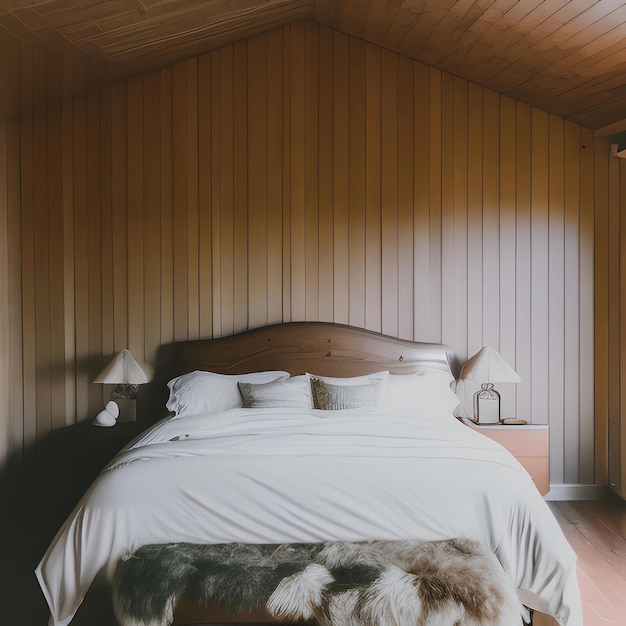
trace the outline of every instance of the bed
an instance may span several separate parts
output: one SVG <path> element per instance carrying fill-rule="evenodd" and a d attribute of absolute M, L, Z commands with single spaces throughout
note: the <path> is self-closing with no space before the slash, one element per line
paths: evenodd
<path fill-rule="evenodd" d="M 300 322 L 270 326 L 219 339 L 173 343 L 160 348 L 154 380 L 144 391 L 139 409 L 148 429 L 115 457 L 83 497 L 56 536 L 35 571 L 51 612 L 50 625 L 68 625 L 93 581 L 103 572 L 110 578 L 119 559 L 143 545 L 182 542 L 201 544 L 273 544 L 336 541 L 351 542 L 402 540 L 441 541 L 463 536 L 477 541 L 494 552 L 525 606 L 552 616 L 563 626 L 582 626 L 582 611 L 576 575 L 576 557 L 526 471 L 505 449 L 456 420 L 452 412 L 458 400 L 450 389 L 452 352 L 443 345 L 410 342 L 342 325 Z"/>

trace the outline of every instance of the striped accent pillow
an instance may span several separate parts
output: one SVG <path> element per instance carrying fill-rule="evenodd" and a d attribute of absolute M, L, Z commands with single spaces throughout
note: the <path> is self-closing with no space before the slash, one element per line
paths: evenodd
<path fill-rule="evenodd" d="M 336 385 L 326 382 L 318 377 L 310 376 L 310 382 L 314 408 L 325 410 L 336 410 L 356 408 L 373 408 L 377 406 L 378 390 L 378 385 L 374 382 L 368 384 L 356 385 Z"/>

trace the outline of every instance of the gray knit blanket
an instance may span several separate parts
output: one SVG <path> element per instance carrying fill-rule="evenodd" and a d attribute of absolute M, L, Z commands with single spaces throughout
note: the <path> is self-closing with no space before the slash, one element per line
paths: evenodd
<path fill-rule="evenodd" d="M 183 597 L 237 614 L 266 612 L 274 618 L 289 621 L 312 620 L 323 626 L 518 626 L 522 624 L 522 609 L 511 581 L 494 555 L 476 542 L 467 538 L 436 542 L 378 541 L 363 543 L 334 542 L 319 544 L 250 545 L 246 544 L 201 545 L 182 543 L 145 546 L 119 560 L 113 578 L 113 597 L 116 616 L 122 626 L 170 626 L 178 600 Z"/>

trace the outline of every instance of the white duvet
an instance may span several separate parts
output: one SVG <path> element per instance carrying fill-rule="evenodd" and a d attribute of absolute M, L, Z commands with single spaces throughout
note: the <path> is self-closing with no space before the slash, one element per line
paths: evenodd
<path fill-rule="evenodd" d="M 288 409 L 234 409 L 217 414 L 176 417 L 161 422 L 115 457 L 78 504 L 47 551 L 35 572 L 51 609 L 51 625 L 69 624 L 92 581 L 103 568 L 111 576 L 118 558 L 144 544 L 174 542 L 217 543 L 237 542 L 264 543 L 413 539 L 438 540 L 467 535 L 492 548 L 518 590 L 519 599 L 528 606 L 555 617 L 562 626 L 582 626 L 582 612 L 576 576 L 576 558 L 555 519 L 523 468 L 506 450 L 447 415 L 433 414 L 429 417 L 402 417 L 358 410 L 326 411 Z"/>

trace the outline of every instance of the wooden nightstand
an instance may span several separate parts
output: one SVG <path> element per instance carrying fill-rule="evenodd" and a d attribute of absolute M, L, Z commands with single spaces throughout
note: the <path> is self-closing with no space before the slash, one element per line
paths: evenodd
<path fill-rule="evenodd" d="M 467 419 L 463 419 L 464 424 L 499 443 L 511 452 L 530 474 L 541 495 L 545 495 L 550 491 L 549 472 L 549 426 L 544 424 L 506 425 L 497 424 L 479 425 Z"/>
<path fill-rule="evenodd" d="M 110 428 L 94 426 L 89 422 L 82 422 L 74 425 L 54 430 L 41 440 L 37 447 L 36 483 L 39 523 L 44 544 L 50 541 L 56 531 L 88 488 L 111 458 L 126 444 L 142 432 L 147 427 L 137 422 L 120 422 Z"/>

